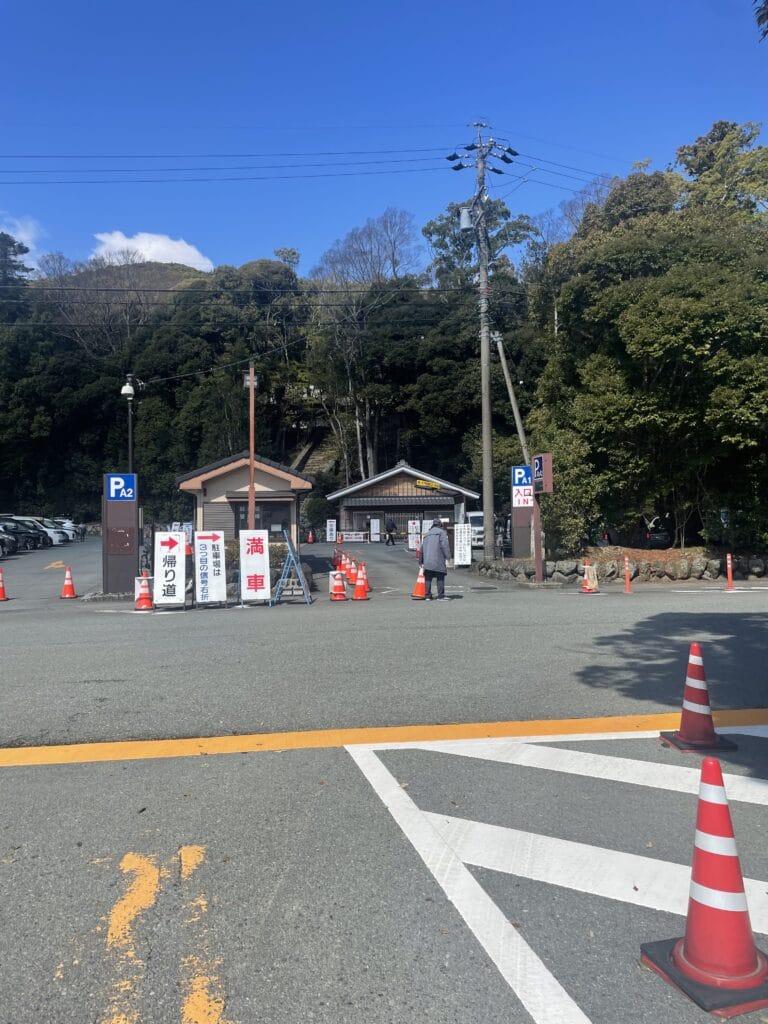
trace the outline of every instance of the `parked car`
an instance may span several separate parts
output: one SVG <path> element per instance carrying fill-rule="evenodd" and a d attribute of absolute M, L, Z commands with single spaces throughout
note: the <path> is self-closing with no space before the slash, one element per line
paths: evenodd
<path fill-rule="evenodd" d="M 79 533 L 78 529 L 71 520 L 55 517 L 53 521 L 67 536 L 68 540 L 73 541 L 78 539 Z"/>
<path fill-rule="evenodd" d="M 484 523 L 482 511 L 469 511 L 466 516 L 466 521 L 471 527 L 471 546 L 474 548 L 484 546 Z"/>
<path fill-rule="evenodd" d="M 15 535 L 2 529 L 0 524 L 0 556 L 4 557 L 15 554 L 18 550 L 19 544 Z"/>
<path fill-rule="evenodd" d="M 45 529 L 54 545 L 62 544 L 68 542 L 70 539 L 64 529 L 52 520 L 44 517 L 32 516 L 28 518 L 38 523 Z"/>
<path fill-rule="evenodd" d="M 10 533 L 15 536 L 18 542 L 19 550 L 32 550 L 42 546 L 41 532 L 25 527 L 19 522 L 10 517 L 0 517 L 0 525 L 5 531 Z"/>
<path fill-rule="evenodd" d="M 33 531 L 40 534 L 40 543 L 37 547 L 50 547 L 53 543 L 53 539 L 49 531 L 44 528 L 39 521 L 32 517 L 20 516 L 13 516 L 14 520 Z"/>

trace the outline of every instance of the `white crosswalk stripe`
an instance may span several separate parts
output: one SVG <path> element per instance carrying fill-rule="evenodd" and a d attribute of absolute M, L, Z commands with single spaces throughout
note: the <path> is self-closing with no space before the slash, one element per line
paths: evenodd
<path fill-rule="evenodd" d="M 420 808 L 385 766 L 379 755 L 396 750 L 421 750 L 483 761 L 642 787 L 697 796 L 700 788 L 700 768 L 548 746 L 546 742 L 646 738 L 657 737 L 657 733 L 534 737 L 381 744 L 347 747 L 351 756 L 536 1024 L 590 1024 L 589 1019 L 467 868 L 479 868 L 651 910 L 686 916 L 691 888 L 691 866 L 518 829 L 433 812 Z M 741 775 L 724 774 L 728 800 L 768 807 L 768 780 Z M 759 933 L 768 934 L 768 881 L 746 878 L 744 885 L 752 926 Z M 730 731 L 768 738 L 768 726 L 753 726 Z"/>

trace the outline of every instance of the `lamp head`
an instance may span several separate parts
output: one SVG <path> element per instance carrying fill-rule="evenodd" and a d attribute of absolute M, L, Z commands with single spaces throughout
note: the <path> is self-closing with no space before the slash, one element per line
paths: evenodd
<path fill-rule="evenodd" d="M 121 396 L 124 396 L 128 401 L 132 401 L 135 394 L 135 390 L 133 386 L 130 382 L 126 382 L 123 386 L 121 390 Z"/>

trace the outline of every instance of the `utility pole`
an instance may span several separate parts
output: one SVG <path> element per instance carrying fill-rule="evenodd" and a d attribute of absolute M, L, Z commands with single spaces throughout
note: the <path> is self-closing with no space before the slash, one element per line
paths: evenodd
<path fill-rule="evenodd" d="M 474 230 L 478 254 L 478 301 L 481 369 L 482 477 L 484 540 L 484 558 L 489 561 L 494 558 L 495 542 L 491 394 L 491 366 L 489 298 L 490 294 L 489 271 L 492 256 L 486 216 L 487 195 L 485 181 L 487 170 L 501 175 L 505 172 L 488 164 L 488 158 L 492 156 L 509 165 L 518 153 L 509 147 L 499 145 L 493 138 L 483 140 L 482 130 L 489 126 L 482 122 L 477 122 L 472 125 L 476 130 L 476 141 L 461 148 L 470 153 L 475 151 L 476 191 L 469 208 L 462 207 L 460 226 L 462 230 Z M 458 153 L 453 153 L 446 159 L 459 161 L 453 166 L 453 170 L 460 170 L 473 165 L 463 162 Z"/>
<path fill-rule="evenodd" d="M 487 199 L 485 190 L 486 158 L 487 154 L 481 132 L 483 125 L 477 123 L 477 182 L 475 200 L 477 213 L 475 223 L 479 268 L 478 277 L 480 336 L 481 382 L 483 524 L 484 528 L 484 556 L 487 562 L 493 560 L 495 552 L 495 531 L 492 438 L 490 341 L 489 297 L 490 293 L 489 280 L 490 247 L 485 218 L 485 203 Z"/>
<path fill-rule="evenodd" d="M 251 359 L 248 374 L 244 376 L 244 387 L 249 390 L 249 478 L 248 501 L 248 530 L 255 530 L 255 388 L 256 384 L 254 363 Z"/>

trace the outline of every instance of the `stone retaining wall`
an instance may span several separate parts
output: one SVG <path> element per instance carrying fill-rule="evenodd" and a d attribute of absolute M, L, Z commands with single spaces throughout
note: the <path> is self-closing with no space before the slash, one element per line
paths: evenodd
<path fill-rule="evenodd" d="M 668 560 L 629 560 L 630 578 L 642 582 L 676 581 L 693 579 L 716 580 L 726 575 L 726 556 L 709 558 L 701 556 L 683 557 Z M 482 561 L 473 564 L 472 569 L 482 577 L 525 583 L 533 580 L 535 573 L 534 560 L 504 559 L 491 562 Z M 546 561 L 544 567 L 546 580 L 563 585 L 575 582 L 584 575 L 584 560 L 568 560 Z M 740 555 L 733 558 L 733 580 L 756 580 L 765 577 L 768 566 L 768 559 L 754 556 Z M 614 559 L 600 560 L 590 560 L 590 564 L 596 567 L 599 581 L 624 580 L 624 562 Z"/>

